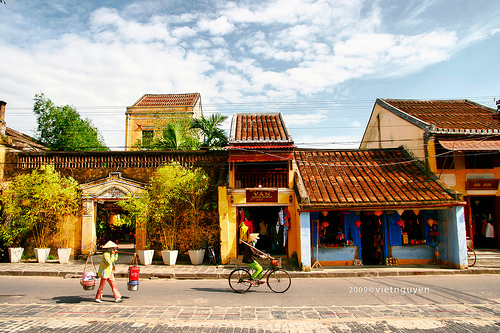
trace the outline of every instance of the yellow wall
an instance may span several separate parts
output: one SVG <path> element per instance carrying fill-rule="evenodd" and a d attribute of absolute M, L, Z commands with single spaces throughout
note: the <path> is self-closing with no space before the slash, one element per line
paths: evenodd
<path fill-rule="evenodd" d="M 295 192 L 291 189 L 278 189 L 278 201 L 275 203 L 246 203 L 246 189 L 229 189 L 225 187 L 219 187 L 219 216 L 221 232 L 221 255 L 222 263 L 225 264 L 231 259 L 237 258 L 237 253 L 238 237 L 237 232 L 238 228 L 237 223 L 237 213 L 239 207 L 259 207 L 272 205 L 273 206 L 286 206 L 289 211 L 291 219 L 290 228 L 288 234 L 288 258 L 295 251 L 300 258 L 300 221 L 296 206 Z M 292 197 L 292 203 L 290 203 L 290 194 Z"/>
<path fill-rule="evenodd" d="M 202 112 L 201 100 L 200 98 L 193 107 L 165 107 L 161 108 L 143 107 L 128 107 L 126 113 L 126 127 L 125 150 L 129 150 L 137 141 L 142 139 L 142 129 L 147 130 L 155 130 L 160 128 L 173 119 L 180 117 L 184 117 L 201 118 Z"/>
<path fill-rule="evenodd" d="M 425 131 L 412 124 L 380 106 L 376 103 L 366 129 L 360 148 L 395 148 L 403 146 L 414 154 L 420 160 L 425 161 L 426 153 L 424 143 L 424 137 Z"/>

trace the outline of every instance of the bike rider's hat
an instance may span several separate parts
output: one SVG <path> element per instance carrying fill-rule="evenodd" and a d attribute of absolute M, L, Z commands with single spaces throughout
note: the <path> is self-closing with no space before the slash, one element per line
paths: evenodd
<path fill-rule="evenodd" d="M 259 234 L 257 233 L 253 233 L 249 235 L 248 241 L 251 242 L 255 240 L 258 240 L 259 238 Z"/>

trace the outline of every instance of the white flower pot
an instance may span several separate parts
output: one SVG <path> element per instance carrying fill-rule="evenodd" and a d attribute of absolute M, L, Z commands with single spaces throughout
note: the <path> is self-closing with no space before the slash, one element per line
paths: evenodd
<path fill-rule="evenodd" d="M 203 250 L 188 250 L 191 262 L 194 265 L 199 265 L 203 264 L 204 255 L 205 253 L 205 249 L 201 249 Z"/>
<path fill-rule="evenodd" d="M 36 258 L 39 263 L 45 263 L 50 253 L 50 248 L 36 248 L 34 249 Z"/>
<path fill-rule="evenodd" d="M 175 265 L 176 263 L 177 258 L 178 254 L 178 250 L 164 250 L 162 251 L 161 251 L 163 262 L 166 265 Z"/>
<path fill-rule="evenodd" d="M 153 262 L 152 261 L 154 254 L 154 250 L 139 250 L 138 252 L 139 260 L 140 264 L 145 265 L 149 265 Z"/>
<path fill-rule="evenodd" d="M 25 248 L 18 247 L 20 248 L 8 248 L 9 255 L 10 261 L 11 263 L 20 262 L 21 260 L 24 249 Z"/>
<path fill-rule="evenodd" d="M 71 253 L 72 248 L 60 248 L 56 251 L 58 251 L 59 262 L 62 263 L 68 263 Z"/>

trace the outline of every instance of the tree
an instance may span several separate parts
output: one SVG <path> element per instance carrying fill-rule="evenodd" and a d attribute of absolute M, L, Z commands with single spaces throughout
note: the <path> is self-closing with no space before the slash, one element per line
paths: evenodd
<path fill-rule="evenodd" d="M 202 233 L 198 221 L 199 210 L 202 209 L 202 198 L 208 187 L 209 179 L 201 169 L 188 169 L 174 162 L 158 169 L 150 181 L 151 185 L 145 195 L 130 197 L 117 203 L 129 213 L 128 223 L 134 223 L 134 218 L 140 214 L 147 214 L 148 220 L 148 230 L 149 236 L 153 242 L 157 239 L 163 249 L 173 250 L 178 242 L 177 238 L 179 225 L 183 219 L 189 219 L 191 225 L 198 227 L 193 229 L 192 238 L 185 241 L 201 243 Z M 184 244 L 183 249 L 188 246 Z"/>
<path fill-rule="evenodd" d="M 101 134 L 88 118 L 82 119 L 77 111 L 74 107 L 68 105 L 64 106 L 57 106 L 43 94 L 35 94 L 33 111 L 37 118 L 38 127 L 37 128 L 37 138 L 42 144 L 55 151 L 99 151 L 110 150 L 105 144 Z"/>
<path fill-rule="evenodd" d="M 200 142 L 197 133 L 190 128 L 190 119 L 186 118 L 177 118 L 164 123 L 159 130 L 160 134 L 155 133 L 153 138 L 144 142 L 139 141 L 134 144 L 134 149 L 164 150 L 195 150 L 200 148 Z"/>
<path fill-rule="evenodd" d="M 18 245 L 29 233 L 33 235 L 37 247 L 48 247 L 49 237 L 60 228 L 65 216 L 77 214 L 80 204 L 80 195 L 78 189 L 78 183 L 71 177 L 62 177 L 51 164 L 35 170 L 30 174 L 21 174 L 12 179 L 7 188 L 0 196 L 7 216 L 6 222 L 1 228 L 3 238 L 9 243 Z M 65 235 L 60 235 L 63 239 Z"/>
<path fill-rule="evenodd" d="M 228 118 L 220 114 L 212 114 L 207 119 L 204 115 L 200 118 L 196 118 L 192 120 L 191 125 L 191 129 L 198 129 L 202 132 L 204 140 L 201 146 L 208 149 L 215 149 L 222 148 L 228 145 L 228 139 L 223 129 L 218 127 Z"/>

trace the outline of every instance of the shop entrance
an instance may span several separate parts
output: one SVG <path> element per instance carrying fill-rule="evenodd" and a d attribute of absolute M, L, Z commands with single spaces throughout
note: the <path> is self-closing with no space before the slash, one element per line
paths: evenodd
<path fill-rule="evenodd" d="M 477 196 L 470 198 L 470 202 L 471 210 L 473 239 L 474 247 L 479 248 L 496 248 L 495 229 L 496 224 L 495 203 L 495 196 Z"/>
<path fill-rule="evenodd" d="M 248 233 L 259 233 L 259 240 L 256 245 L 257 248 L 267 253 L 275 255 L 283 255 L 287 253 L 288 239 L 288 229 L 290 225 L 290 214 L 285 206 L 259 206 L 255 207 L 242 207 L 238 208 L 238 229 L 242 221 L 248 228 Z M 238 253 L 241 254 L 243 247 L 239 246 Z"/>
<path fill-rule="evenodd" d="M 381 216 L 377 216 L 373 214 L 368 214 L 363 212 L 360 214 L 361 228 L 361 241 L 363 264 L 368 265 L 379 265 L 384 264 L 385 260 L 384 255 L 384 244 L 386 243 L 384 239 L 384 228 Z"/>
<path fill-rule="evenodd" d="M 110 240 L 121 246 L 120 247 L 121 251 L 129 248 L 134 251 L 135 243 L 135 229 L 122 224 L 125 213 L 120 206 L 116 204 L 116 201 L 98 201 L 97 206 L 96 227 L 97 243 L 99 248 Z"/>

